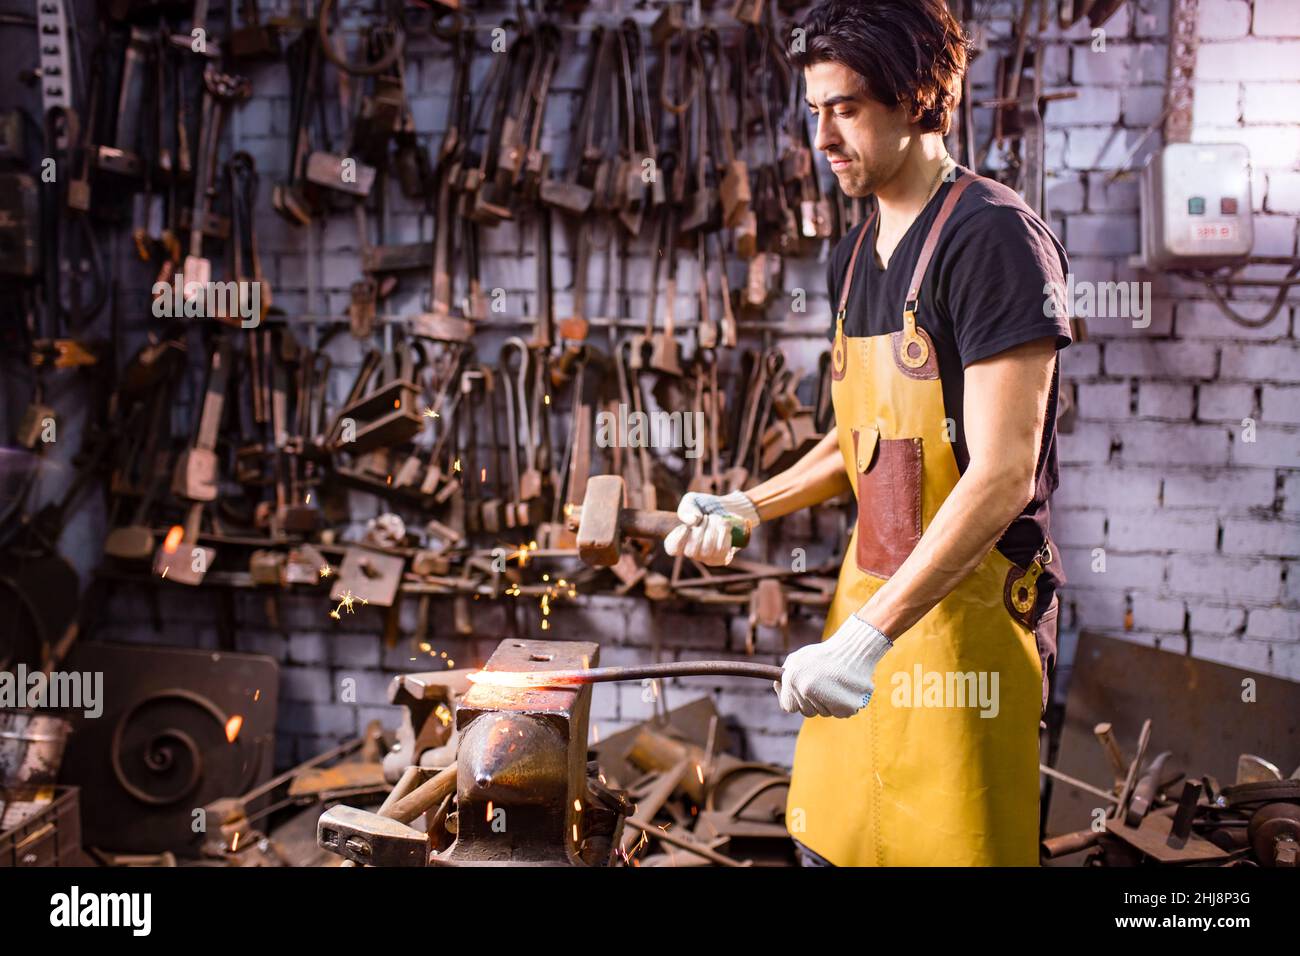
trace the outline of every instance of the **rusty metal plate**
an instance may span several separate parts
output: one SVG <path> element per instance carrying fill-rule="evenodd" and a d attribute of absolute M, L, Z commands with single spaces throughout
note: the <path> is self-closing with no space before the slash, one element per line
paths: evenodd
<path fill-rule="evenodd" d="M 291 782 L 288 791 L 289 797 L 314 796 L 345 791 L 362 790 L 381 790 L 385 785 L 382 766 L 378 761 L 354 761 L 339 763 L 327 768 L 311 768 L 296 775 Z"/>
<path fill-rule="evenodd" d="M 1080 635 L 1055 767 L 1066 774 L 1105 789 L 1114 775 L 1092 731 L 1097 722 L 1111 722 L 1126 760 L 1131 760 L 1142 721 L 1149 716 L 1153 722 L 1148 754 L 1172 750 L 1171 764 L 1197 776 L 1208 774 L 1225 783 L 1234 780 L 1240 753 L 1256 753 L 1285 768 L 1300 764 L 1300 684 L 1275 677 L 1084 632 Z M 1092 810 L 1104 801 L 1060 781 L 1052 781 L 1046 831 L 1049 836 L 1076 831 L 1090 824 Z M 1254 681 L 1254 702 L 1243 701 L 1243 680 Z M 1065 863 L 1081 863 L 1084 854 L 1074 854 Z"/>
<path fill-rule="evenodd" d="M 1172 818 L 1163 814 L 1146 816 L 1139 827 L 1130 827 L 1115 818 L 1106 820 L 1107 831 L 1113 836 L 1124 841 L 1154 859 L 1163 863 L 1186 863 L 1207 862 L 1226 859 L 1229 855 L 1225 850 L 1192 832 L 1182 844 L 1174 848 L 1168 843 L 1172 827 Z"/>
<path fill-rule="evenodd" d="M 352 547 L 347 550 L 331 592 L 331 601 L 342 602 L 348 594 L 359 604 L 367 604 L 379 607 L 392 607 L 401 581 L 405 562 L 404 558 L 361 547 Z"/>
<path fill-rule="evenodd" d="M 221 797 L 246 792 L 271 776 L 279 680 L 277 663 L 267 656 L 156 647 L 85 642 L 76 644 L 61 667 L 68 671 L 103 673 L 103 714 L 91 720 L 76 711 L 64 761 L 62 781 L 82 788 L 82 815 L 85 844 L 110 851 L 148 853 L 168 852 L 196 857 L 204 834 L 192 832 L 193 811 Z"/>

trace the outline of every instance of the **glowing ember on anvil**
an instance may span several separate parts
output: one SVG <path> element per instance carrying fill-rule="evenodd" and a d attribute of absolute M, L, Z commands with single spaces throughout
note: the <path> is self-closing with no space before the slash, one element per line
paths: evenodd
<path fill-rule="evenodd" d="M 583 682 L 576 676 L 569 676 L 574 672 L 562 672 L 566 675 L 558 679 L 554 676 L 557 672 L 476 671 L 467 675 L 467 680 L 472 683 L 495 687 L 524 689 L 529 688 L 555 686 L 559 684 L 577 684 Z"/>

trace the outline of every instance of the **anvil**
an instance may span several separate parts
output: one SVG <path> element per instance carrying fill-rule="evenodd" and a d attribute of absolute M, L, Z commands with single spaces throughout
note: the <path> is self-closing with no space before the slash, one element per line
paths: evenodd
<path fill-rule="evenodd" d="M 443 856 L 454 863 L 583 865 L 608 862 L 608 816 L 594 803 L 587 784 L 587 739 L 591 686 L 518 688 L 479 683 L 461 699 L 455 715 L 459 739 L 457 785 L 457 840 Z M 597 643 L 506 639 L 483 667 L 485 671 L 521 672 L 594 666 L 598 656 Z"/>

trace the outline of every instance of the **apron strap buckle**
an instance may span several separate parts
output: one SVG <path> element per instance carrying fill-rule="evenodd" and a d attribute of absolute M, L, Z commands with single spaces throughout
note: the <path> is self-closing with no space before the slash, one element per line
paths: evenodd
<path fill-rule="evenodd" d="M 899 350 L 899 356 L 903 364 L 910 369 L 919 369 L 926 365 L 930 355 L 930 347 L 926 337 L 918 333 L 914 309 L 907 309 L 904 314 L 901 346 Z"/>

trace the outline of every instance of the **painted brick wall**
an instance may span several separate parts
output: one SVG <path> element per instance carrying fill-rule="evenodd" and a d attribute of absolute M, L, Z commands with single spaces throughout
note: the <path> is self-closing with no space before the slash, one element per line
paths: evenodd
<path fill-rule="evenodd" d="M 1247 330 L 1229 324 L 1196 284 L 1133 273 L 1126 260 L 1138 248 L 1136 179 L 1109 179 L 1163 108 L 1169 0 L 1134 0 L 1105 27 L 1104 51 L 1085 25 L 1049 33 L 1043 55 L 1049 90 L 1076 90 L 1078 98 L 1051 103 L 1046 116 L 1049 220 L 1069 251 L 1076 280 L 1154 280 L 1154 315 L 1145 330 L 1116 319 L 1091 321 L 1088 338 L 1064 352 L 1063 369 L 1079 410 L 1074 431 L 1062 437 L 1061 487 L 1054 500 L 1055 527 L 1072 584 L 1064 596 L 1061 691 L 1078 629 L 1087 628 L 1299 679 L 1297 524 L 1300 519 L 1300 370 L 1295 343 L 1296 298 L 1265 329 Z M 370 608 L 332 623 L 318 600 L 284 596 L 275 629 L 260 594 L 236 598 L 237 649 L 272 654 L 284 667 L 278 764 L 282 766 L 357 732 L 372 716 L 395 721 L 382 693 L 391 674 L 411 669 L 480 662 L 502 636 L 569 636 L 600 641 L 604 663 L 743 654 L 745 620 L 710 609 L 659 606 L 637 599 L 586 596 L 559 605 L 545 634 L 533 605 L 475 606 L 478 640 L 455 638 L 437 613 L 427 652 L 413 642 L 414 606 L 403 608 L 403 637 L 394 648 L 381 645 L 379 616 Z M 1195 100 L 1196 140 L 1246 142 L 1253 156 L 1257 254 L 1295 255 L 1300 196 L 1300 15 L 1292 0 L 1202 0 L 1201 45 Z M 229 141 L 255 156 L 262 181 L 259 239 L 277 304 L 293 313 L 327 316 L 345 315 L 348 285 L 358 277 L 356 229 L 349 214 L 295 230 L 270 211 L 269 186 L 284 175 L 289 90 L 284 67 L 269 65 L 251 69 L 257 95 L 231 117 Z M 215 647 L 216 596 L 161 590 L 154 601 L 134 587 L 114 593 L 100 637 Z M 718 687 L 720 709 L 733 717 L 750 755 L 788 764 L 798 723 L 781 714 L 765 685 L 738 680 L 676 682 L 661 690 L 671 707 Z M 484 234 L 483 282 L 506 290 L 510 319 L 530 315 L 535 291 L 531 237 L 506 224 Z M 774 304 L 771 315 L 805 325 L 810 335 L 782 338 L 796 366 L 813 371 L 828 317 L 822 260 L 787 261 L 785 291 L 807 290 L 807 314 L 790 314 L 787 299 Z M 407 83 L 419 133 L 436 146 L 446 117 L 448 72 L 442 44 L 425 37 L 411 42 Z M 592 725 L 603 735 L 644 717 L 653 705 L 639 685 L 597 688 Z M 562 156 L 584 58 L 563 60 L 543 143 Z M 131 261 L 124 243 L 122 298 L 125 326 L 139 337 L 147 327 L 148 270 Z M 94 506 L 74 522 L 64 543 L 83 573 L 94 566 L 103 517 Z M 395 199 L 383 239 L 392 242 L 431 238 L 432 223 Z M 556 309 L 565 309 L 572 283 L 565 231 L 555 230 Z M 419 312 L 423 285 L 407 282 L 388 307 L 396 315 Z M 974 63 L 975 99 L 993 96 L 994 53 Z M 1014 4 L 989 3 L 988 37 L 1006 37 Z M 649 269 L 632 269 L 628 314 L 641 316 Z M 818 638 L 821 621 L 798 615 L 791 625 L 790 647 Z M 779 662 L 784 655 L 779 633 L 760 633 L 758 660 Z M 358 362 L 361 350 L 344 335 L 333 347 L 336 365 Z M 479 354 L 488 361 L 511 329 L 483 335 Z M 1234 300 L 1239 312 L 1259 314 L 1258 295 Z M 682 259 L 678 288 L 692 289 L 693 264 Z M 356 680 L 357 703 L 339 702 L 346 678 Z M 1158 132 L 1136 151 L 1134 167 L 1159 144 Z M 359 518 L 378 512 L 378 503 L 358 495 Z M 590 288 L 599 303 L 604 267 L 595 265 Z M 1255 419 L 1257 442 L 1242 441 L 1244 418 Z M 182 431 L 191 411 L 184 400 L 175 412 Z M 1105 572 L 1093 571 L 1096 549 L 1104 549 Z M 685 295 L 677 315 L 695 315 Z M 648 23 L 657 11 L 649 7 L 636 15 Z M 67 478 L 54 475 L 48 496 Z"/>
<path fill-rule="evenodd" d="M 1297 407 L 1296 317 L 1300 291 L 1293 290 L 1277 316 L 1261 329 L 1231 324 L 1196 282 L 1135 273 L 1126 260 L 1138 247 L 1137 179 L 1110 177 L 1162 109 L 1169 6 L 1163 1 L 1124 11 L 1106 28 L 1105 52 L 1097 51 L 1086 25 L 1078 26 L 1059 42 L 1060 88 L 1078 88 L 1078 99 L 1048 107 L 1060 155 L 1049 191 L 1053 226 L 1068 248 L 1076 278 L 1098 281 L 1153 281 L 1151 325 L 1140 329 L 1124 318 L 1091 320 L 1087 340 L 1066 350 L 1062 364 L 1078 405 L 1078 424 L 1061 441 L 1061 486 L 1054 499 L 1054 519 L 1070 581 L 1063 624 L 1072 631 L 1085 628 L 1254 670 L 1300 679 L 1300 629 L 1294 564 L 1300 549 Z M 1281 0 L 1201 0 L 1193 142 L 1245 142 L 1251 151 L 1256 256 L 1295 256 L 1300 168 L 1300 6 Z M 1263 316 L 1274 290 L 1234 295 L 1231 305 L 1248 318 Z M 1278 276 L 1284 269 L 1259 266 L 1246 270 L 1247 277 Z M 1136 163 L 1160 144 L 1158 131 L 1138 150 Z"/>

